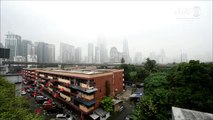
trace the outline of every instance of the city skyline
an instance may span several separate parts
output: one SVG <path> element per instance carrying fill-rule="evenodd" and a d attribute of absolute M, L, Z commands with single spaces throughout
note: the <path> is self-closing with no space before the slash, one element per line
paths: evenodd
<path fill-rule="evenodd" d="M 66 43 L 78 47 L 82 48 L 82 58 L 86 57 L 88 53 L 88 43 L 93 43 L 93 49 L 98 49 L 97 45 L 100 38 L 104 39 L 106 43 L 105 45 L 108 57 L 112 47 L 116 47 L 118 51 L 122 52 L 123 46 L 122 44 L 124 39 L 128 39 L 129 55 L 133 61 L 136 54 L 140 52 L 143 59 L 149 57 L 159 57 L 163 48 L 165 54 L 164 63 L 181 61 L 181 56 L 187 58 L 187 60 L 194 59 L 198 59 L 202 61 L 212 61 L 212 10 L 211 12 L 212 6 L 208 3 L 212 1 L 201 2 L 201 1 L 182 2 L 174 1 L 173 2 L 165 1 L 152 3 L 147 1 L 121 2 L 71 2 L 67 1 L 59 2 L 37 2 L 35 1 L 27 2 L 1 1 L 1 42 L 5 43 L 5 35 L 9 31 L 19 35 L 24 39 L 35 42 L 37 41 L 50 43 L 56 45 L 56 59 L 59 56 L 60 42 Z M 61 10 L 52 9 L 57 6 Z M 157 8 L 159 9 L 152 10 L 152 8 Z M 111 9 L 107 11 L 109 6 Z M 12 20 L 16 18 L 16 22 Z M 26 21 L 26 25 L 22 23 Z M 93 56 L 96 55 L 94 51 Z M 47 7 L 50 10 L 46 10 Z M 150 11 L 148 13 L 144 11 Z"/>
<path fill-rule="evenodd" d="M 72 63 L 93 63 L 97 64 L 102 63 L 120 63 L 122 58 L 124 58 L 125 62 L 125 63 L 140 64 L 141 64 L 146 61 L 147 57 L 154 60 L 158 63 L 162 64 L 173 63 L 187 62 L 191 59 L 188 59 L 188 55 L 186 53 L 182 53 L 182 50 L 180 53 L 173 61 L 169 62 L 165 62 L 166 56 L 164 49 L 162 49 L 157 52 L 150 52 L 148 56 L 144 57 L 141 52 L 136 52 L 134 56 L 133 57 L 129 56 L 128 40 L 126 39 L 123 40 L 123 51 L 118 51 L 117 47 L 115 46 L 111 47 L 108 52 L 108 50 L 106 47 L 106 43 L 104 39 L 100 41 L 97 41 L 97 44 L 89 43 L 87 44 L 88 54 L 84 56 L 82 56 L 82 54 L 81 47 L 71 45 L 66 43 L 60 42 L 60 49 L 59 51 L 55 50 L 55 44 L 50 44 L 45 42 L 41 42 L 35 41 L 34 43 L 30 40 L 22 39 L 22 36 L 8 32 L 8 34 L 6 34 L 5 42 L 2 47 L 9 48 L 13 51 L 12 52 L 9 56 L 14 56 L 15 58 L 9 60 L 24 61 L 30 59 L 29 62 L 51 62 Z M 17 42 L 13 41 L 14 43 L 18 43 L 18 47 L 12 46 L 12 48 L 6 44 L 10 43 L 8 38 L 12 38 L 11 40 L 17 39 Z M 56 56 L 55 52 L 59 52 L 59 56 Z M 97 55 L 97 47 L 98 48 L 98 57 Z M 99 59 L 97 62 L 97 56 Z M 13 47 L 15 47 L 16 51 Z M 10 36 L 12 37 L 7 37 Z M 15 57 L 17 56 L 18 58 Z"/>

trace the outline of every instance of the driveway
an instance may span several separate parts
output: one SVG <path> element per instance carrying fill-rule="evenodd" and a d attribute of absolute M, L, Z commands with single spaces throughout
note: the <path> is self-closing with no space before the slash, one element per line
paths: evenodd
<path fill-rule="evenodd" d="M 134 106 L 128 103 L 129 102 L 124 102 L 124 110 L 121 112 L 115 115 L 112 119 L 113 120 L 125 120 L 125 118 L 128 114 L 132 113 L 133 109 L 134 111 Z"/>

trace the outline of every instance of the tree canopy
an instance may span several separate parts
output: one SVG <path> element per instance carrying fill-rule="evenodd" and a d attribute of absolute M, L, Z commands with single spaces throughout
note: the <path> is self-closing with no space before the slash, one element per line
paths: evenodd
<path fill-rule="evenodd" d="M 125 59 L 123 57 L 121 60 L 122 65 L 123 64 L 125 63 Z"/>
<path fill-rule="evenodd" d="M 138 82 L 143 82 L 145 78 L 149 75 L 149 72 L 147 70 L 146 71 L 144 67 L 138 66 L 127 64 L 123 64 L 119 67 L 122 69 L 124 69 L 124 77 L 125 81 Z"/>
<path fill-rule="evenodd" d="M 37 116 L 34 114 L 30 112 L 29 107 L 29 102 L 23 97 L 19 97 L 15 96 L 15 90 L 14 85 L 5 80 L 4 78 L 0 77 L 0 91 L 1 89 L 0 96 L 0 120 L 9 120 L 7 119 L 14 120 L 41 120 L 41 117 Z"/>
<path fill-rule="evenodd" d="M 172 118 L 171 111 L 171 107 L 173 106 L 190 109 L 200 111 L 213 113 L 213 64 L 201 63 L 198 61 L 191 60 L 189 63 L 182 63 L 177 66 L 172 68 L 168 73 L 159 72 L 153 73 L 145 79 L 144 84 L 144 95 L 136 107 L 134 113 L 134 119 L 138 120 L 143 119 L 147 119 L 164 120 Z"/>
<path fill-rule="evenodd" d="M 101 107 L 106 111 L 108 112 L 112 112 L 113 111 L 113 107 L 112 98 L 110 97 L 104 97 L 100 103 L 101 103 Z"/>
<path fill-rule="evenodd" d="M 156 71 L 155 66 L 156 68 L 156 61 L 154 60 L 150 60 L 152 59 L 147 58 L 145 64 L 144 65 L 145 69 L 151 72 Z"/>

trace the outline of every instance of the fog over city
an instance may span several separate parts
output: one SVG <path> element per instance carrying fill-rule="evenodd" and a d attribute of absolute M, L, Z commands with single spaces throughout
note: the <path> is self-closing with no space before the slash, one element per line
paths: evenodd
<path fill-rule="evenodd" d="M 212 1 L 129 1 L 60 1 L 1 1 L 1 41 L 4 45 L 6 36 L 5 35 L 9 32 L 19 35 L 24 39 L 36 42 L 44 42 L 56 45 L 55 54 L 56 61 L 59 59 L 60 42 L 72 45 L 76 48 L 80 46 L 82 53 L 82 59 L 87 59 L 85 58 L 88 54 L 88 44 L 93 42 L 94 49 L 100 41 L 104 41 L 107 51 L 109 57 L 111 47 L 116 47 L 119 52 L 123 52 L 123 41 L 127 39 L 128 43 L 129 54 L 133 62 L 136 53 L 141 53 L 143 59 L 164 54 L 164 61 L 161 63 L 166 63 L 179 62 L 183 59 L 198 59 L 204 62 L 212 61 Z"/>

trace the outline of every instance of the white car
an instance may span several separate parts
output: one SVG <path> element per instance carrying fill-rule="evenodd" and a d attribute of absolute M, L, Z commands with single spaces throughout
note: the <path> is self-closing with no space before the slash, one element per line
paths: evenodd
<path fill-rule="evenodd" d="M 26 95 L 26 92 L 25 91 L 21 91 L 21 95 Z"/>
<path fill-rule="evenodd" d="M 56 116 L 56 120 L 73 120 L 73 117 L 68 114 L 57 114 Z"/>

